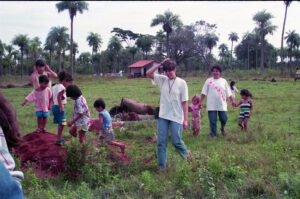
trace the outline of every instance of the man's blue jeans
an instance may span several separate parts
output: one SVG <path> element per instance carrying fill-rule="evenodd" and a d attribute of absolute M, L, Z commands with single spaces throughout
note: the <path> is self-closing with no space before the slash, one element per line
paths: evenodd
<path fill-rule="evenodd" d="M 211 137 L 215 137 L 217 135 L 216 130 L 217 132 L 217 114 L 218 112 L 220 123 L 221 121 L 221 130 L 222 132 L 225 128 L 225 127 L 227 120 L 227 111 L 208 111 L 208 115 L 210 124 L 210 128 L 211 132 L 210 133 Z"/>
<path fill-rule="evenodd" d="M 167 152 L 168 136 L 169 128 L 170 126 L 171 134 L 171 141 L 174 146 L 179 154 L 182 158 L 187 158 L 188 156 L 188 152 L 184 143 L 182 139 L 182 131 L 183 125 L 176 122 L 175 122 L 161 118 L 160 117 L 157 121 L 157 141 L 158 161 L 158 167 L 160 168 L 164 168 L 166 167 L 167 157 Z"/>

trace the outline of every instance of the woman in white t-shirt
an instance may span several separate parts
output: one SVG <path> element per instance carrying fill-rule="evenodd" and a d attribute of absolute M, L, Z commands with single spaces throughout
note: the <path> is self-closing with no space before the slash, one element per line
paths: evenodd
<path fill-rule="evenodd" d="M 182 139 L 182 128 L 186 129 L 188 125 L 187 121 L 188 113 L 188 107 L 187 103 L 188 99 L 188 88 L 186 82 L 182 79 L 176 76 L 176 63 L 168 58 L 162 62 L 154 66 L 147 71 L 147 77 L 152 79 L 157 86 L 159 87 L 160 91 L 160 104 L 159 117 L 157 121 L 157 140 L 158 162 L 158 172 L 166 167 L 167 155 L 168 133 L 170 127 L 171 133 L 171 137 L 172 143 L 182 158 L 187 158 L 188 160 L 192 160 L 192 155 L 190 151 L 186 149 L 186 147 Z M 165 70 L 165 75 L 154 73 L 162 64 L 164 72 Z"/>
<path fill-rule="evenodd" d="M 217 115 L 219 115 L 219 117 L 221 124 L 221 133 L 226 136 L 225 124 L 226 126 L 227 118 L 227 99 L 229 96 L 231 103 L 235 104 L 234 99 L 233 99 L 230 87 L 225 79 L 220 77 L 222 72 L 222 68 L 220 64 L 216 64 L 211 67 L 211 71 L 213 75 L 213 77 L 207 79 L 202 89 L 202 92 L 200 102 L 200 103 L 202 107 L 202 102 L 206 95 L 207 97 L 207 103 L 206 108 L 208 112 L 208 115 L 210 123 L 210 132 L 211 138 L 212 140 L 216 139 L 217 133 L 216 134 L 217 128 Z"/>

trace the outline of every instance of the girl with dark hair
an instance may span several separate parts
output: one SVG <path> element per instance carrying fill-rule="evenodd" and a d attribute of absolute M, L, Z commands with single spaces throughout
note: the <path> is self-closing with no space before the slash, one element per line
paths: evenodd
<path fill-rule="evenodd" d="M 13 147 L 16 147 L 21 140 L 15 112 L 10 103 L 0 92 L 0 162 L 2 162 L 5 168 L 9 171 L 10 175 L 14 178 L 16 182 L 19 186 L 20 189 L 21 187 L 20 181 L 21 182 L 24 178 L 24 174 L 20 171 L 14 171 L 15 167 L 15 162 L 9 151 L 11 151 Z M 2 184 L 0 183 L 1 184 L 0 188 L 2 188 Z"/>
<path fill-rule="evenodd" d="M 68 122 L 67 125 L 71 128 L 69 132 L 72 136 L 77 137 L 77 131 L 79 134 L 79 140 L 82 144 L 85 140 L 85 134 L 88 130 L 88 126 L 90 118 L 90 114 L 88 106 L 86 101 L 82 94 L 81 90 L 75 85 L 69 85 L 66 89 L 66 94 L 68 98 L 69 96 L 72 100 L 76 100 L 75 101 L 73 116 L 73 120 Z"/>
<path fill-rule="evenodd" d="M 242 100 L 240 100 L 240 102 L 235 105 L 235 107 L 240 106 L 240 112 L 238 124 L 241 128 L 241 130 L 247 131 L 248 129 L 248 123 L 249 119 L 252 114 L 253 110 L 253 104 L 252 100 L 249 99 L 249 97 L 252 98 L 252 94 L 246 89 L 242 89 L 240 93 Z"/>
<path fill-rule="evenodd" d="M 49 110 L 51 110 L 52 102 L 52 94 L 50 89 L 48 86 L 49 80 L 47 76 L 42 74 L 39 78 L 39 87 L 35 89 L 27 96 L 22 104 L 23 107 L 27 102 L 34 102 L 35 104 L 35 114 L 37 118 L 37 123 L 38 127 L 36 130 L 37 133 L 45 133 L 47 132 L 46 127 L 47 121 L 50 116 Z"/>
<path fill-rule="evenodd" d="M 225 127 L 227 120 L 227 99 L 229 96 L 231 104 L 235 104 L 230 88 L 226 80 L 221 77 L 222 72 L 222 68 L 220 64 L 216 64 L 211 67 L 211 70 L 213 77 L 207 79 L 202 89 L 200 101 L 200 107 L 202 107 L 202 102 L 206 95 L 207 97 L 207 102 L 206 107 L 208 114 L 210 125 L 210 130 L 211 140 L 215 140 L 217 137 L 217 114 L 221 123 L 221 131 L 222 135 L 226 135 Z"/>
<path fill-rule="evenodd" d="M 57 74 L 53 71 L 51 69 L 45 62 L 45 61 L 41 59 L 37 59 L 35 63 L 35 65 L 33 69 L 34 71 L 31 76 L 30 79 L 30 81 L 34 88 L 35 89 L 39 87 L 39 76 L 44 75 L 45 75 L 49 78 L 57 78 Z M 50 89 L 51 87 L 51 81 L 49 81 L 48 85 Z"/>

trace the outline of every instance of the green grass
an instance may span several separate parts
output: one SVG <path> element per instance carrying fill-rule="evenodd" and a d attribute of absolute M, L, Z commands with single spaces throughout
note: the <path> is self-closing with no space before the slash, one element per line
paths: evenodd
<path fill-rule="evenodd" d="M 84 176 L 74 181 L 67 179 L 62 175 L 55 179 L 39 179 L 28 170 L 25 174 L 25 178 L 23 182 L 23 190 L 26 198 L 300 198 L 300 84 L 292 79 L 278 78 L 279 82 L 261 81 L 252 81 L 252 77 L 248 77 L 236 82 L 237 89 L 247 88 L 253 93 L 254 111 L 249 123 L 249 129 L 247 133 L 241 132 L 237 124 L 238 120 L 239 109 L 230 107 L 228 111 L 228 122 L 226 126 L 228 134 L 225 138 L 218 133 L 218 138 L 214 141 L 209 141 L 209 124 L 206 110 L 202 109 L 202 128 L 198 138 L 194 138 L 190 129 L 184 131 L 183 139 L 188 148 L 192 151 L 195 161 L 191 164 L 182 160 L 170 142 L 168 149 L 168 159 L 166 172 L 162 174 L 157 174 L 156 143 L 149 141 L 156 130 L 156 124 L 138 124 L 128 128 L 124 131 L 115 130 L 116 139 L 129 143 L 130 147 L 126 152 L 130 155 L 132 163 L 130 166 L 119 166 L 114 168 L 96 159 L 91 159 L 88 166 L 83 168 Z M 75 84 L 80 87 L 91 111 L 91 117 L 96 118 L 97 114 L 92 105 L 95 99 L 101 97 L 106 101 L 108 111 L 113 105 L 120 104 L 122 96 L 154 106 L 159 106 L 159 89 L 151 84 L 150 79 L 102 78 L 97 78 L 90 76 L 75 76 Z M 24 135 L 36 129 L 36 119 L 34 115 L 33 104 L 23 107 L 21 103 L 32 88 L 14 88 L 0 90 L 12 103 L 16 111 L 22 134 Z M 186 77 L 190 99 L 195 93 L 200 94 L 203 85 L 206 77 Z M 67 119 L 71 118 L 74 101 L 68 98 L 67 111 Z M 52 115 L 47 123 L 47 129 L 51 132 L 56 133 L 58 127 L 52 123 Z M 22 84 L 27 81 L 28 77 L 24 81 L 9 78 L 4 82 Z M 226 79 L 238 78 L 240 74 L 229 73 Z M 67 127 L 62 135 L 69 137 Z M 148 164 L 142 164 L 145 159 L 151 160 Z M 87 137 L 96 137 L 91 132 Z M 236 102 L 240 99 L 240 95 L 236 95 Z"/>

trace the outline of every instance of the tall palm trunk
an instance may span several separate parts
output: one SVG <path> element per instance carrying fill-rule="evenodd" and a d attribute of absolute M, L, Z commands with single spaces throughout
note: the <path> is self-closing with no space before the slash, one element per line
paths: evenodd
<path fill-rule="evenodd" d="M 60 72 L 61 70 L 61 52 L 59 50 L 58 55 L 58 68 Z"/>
<path fill-rule="evenodd" d="M 167 36 L 166 41 L 166 42 L 167 46 L 166 44 L 167 57 L 169 57 L 169 34 L 171 34 L 167 32 L 166 38 Z"/>
<path fill-rule="evenodd" d="M 93 72 L 94 74 L 94 59 L 93 61 L 94 50 L 92 50 L 91 63 L 92 74 Z"/>
<path fill-rule="evenodd" d="M 52 50 L 49 50 L 49 64 L 51 67 L 52 59 Z"/>
<path fill-rule="evenodd" d="M 26 53 L 26 67 L 25 68 L 26 74 L 29 74 L 28 67 L 29 69 L 29 55 L 30 54 Z"/>
<path fill-rule="evenodd" d="M 0 52 L 0 76 L 4 75 L 3 74 L 3 68 L 2 59 L 2 55 L 3 55 L 1 51 Z"/>
<path fill-rule="evenodd" d="M 8 68 L 8 74 L 11 75 L 11 55 L 9 54 Z"/>
<path fill-rule="evenodd" d="M 75 60 L 76 54 L 73 54 L 73 61 L 74 71 L 76 74 L 76 64 Z"/>
<path fill-rule="evenodd" d="M 21 49 L 21 79 L 23 79 L 23 58 L 24 52 L 22 51 L 24 51 L 22 47 Z"/>
<path fill-rule="evenodd" d="M 71 32 L 70 47 L 70 60 L 71 72 L 72 76 L 74 75 L 73 62 L 73 20 L 74 16 L 70 16 L 71 20 Z"/>
<path fill-rule="evenodd" d="M 62 57 L 62 62 L 61 67 L 62 65 L 61 69 L 64 69 L 65 67 L 64 68 L 65 64 L 64 66 L 65 62 L 65 50 L 63 50 Z"/>
<path fill-rule="evenodd" d="M 260 35 L 261 39 L 261 59 L 260 62 L 261 60 L 260 65 L 261 75 L 264 71 L 264 37 L 262 31 Z"/>
<path fill-rule="evenodd" d="M 233 42 L 232 40 L 231 51 L 230 64 L 230 66 L 233 70 L 232 63 L 232 56 L 233 46 Z"/>
<path fill-rule="evenodd" d="M 248 52 L 247 51 L 248 54 L 247 67 L 249 71 L 250 65 L 250 48 L 248 43 L 248 50 L 247 48 Z"/>
<path fill-rule="evenodd" d="M 256 48 L 255 51 L 256 61 L 255 65 L 256 63 L 255 67 L 255 70 L 257 70 L 258 66 L 258 53 L 257 46 L 254 48 Z"/>
<path fill-rule="evenodd" d="M 282 32 L 281 39 L 281 49 L 280 53 L 281 63 L 281 74 L 283 74 L 284 68 L 284 64 L 283 59 L 284 61 L 283 48 L 284 32 L 285 28 L 286 20 L 288 5 L 286 3 L 285 14 L 284 19 Z"/>

